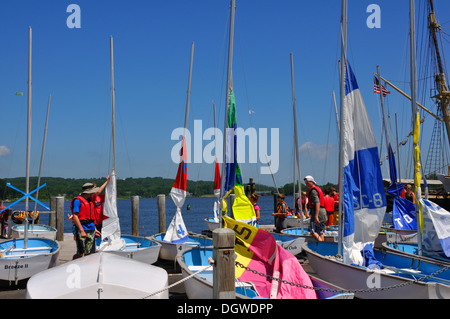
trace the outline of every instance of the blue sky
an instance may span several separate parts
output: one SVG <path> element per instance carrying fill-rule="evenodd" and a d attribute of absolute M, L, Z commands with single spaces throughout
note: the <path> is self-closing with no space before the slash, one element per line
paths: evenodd
<path fill-rule="evenodd" d="M 48 97 L 52 96 L 43 176 L 86 178 L 106 176 L 111 168 L 109 37 L 114 36 L 117 166 L 119 178 L 157 176 L 174 179 L 178 165 L 171 160 L 171 150 L 179 141 L 170 139 L 173 130 L 184 125 L 187 86 L 191 42 L 195 47 L 188 128 L 193 132 L 194 120 L 201 120 L 203 130 L 213 126 L 212 100 L 216 104 L 219 129 L 223 129 L 224 117 L 227 40 L 229 0 L 192 1 L 184 0 L 147 1 L 134 0 L 86 1 L 40 0 L 6 0 L 0 2 L 0 109 L 3 115 L 0 143 L 0 178 L 25 176 L 26 109 L 27 105 L 28 27 L 33 31 L 32 151 L 31 158 L 31 176 L 38 174 Z M 238 126 L 245 128 L 279 128 L 279 168 L 274 178 L 279 186 L 293 181 L 293 137 L 292 98 L 289 54 L 293 52 L 301 172 L 302 176 L 312 174 L 319 183 L 337 182 L 338 141 L 332 94 L 334 89 L 339 104 L 338 61 L 340 57 L 340 1 L 322 0 L 313 1 L 295 0 L 237 0 L 234 50 L 233 81 L 238 113 Z M 383 76 L 393 81 L 409 94 L 409 0 L 349 0 L 348 55 L 359 84 L 377 139 L 381 144 L 381 121 L 378 95 L 373 94 L 373 74 L 379 64 Z M 398 116 L 399 139 L 404 139 L 411 129 L 411 103 L 392 90 L 386 101 L 394 125 L 394 113 Z M 241 164 L 244 181 L 251 177 L 258 183 L 273 185 L 271 175 L 260 175 L 259 168 L 267 164 L 261 159 L 255 164 Z M 194 180 L 213 180 L 213 165 L 204 162 L 188 165 L 188 178 Z M 381 10 L 381 28 L 370 29 L 367 25 L 367 6 L 377 3 Z M 65 11 L 72 2 L 81 8 L 81 28 L 68 29 L 66 21 L 70 14 Z M 450 18 L 450 2 L 443 0 L 436 0 L 435 5 L 439 21 L 445 27 Z M 423 130 L 422 152 L 426 153 L 434 120 L 427 115 Z M 423 1 L 416 1 L 418 38 L 423 35 Z M 434 105 L 425 93 L 419 92 L 419 100 L 434 111 Z M 402 171 L 408 167 L 409 146 L 402 150 Z M 387 165 L 383 165 L 384 176 L 388 178 Z M 425 76 L 418 69 L 418 79 Z M 204 147 L 211 141 L 202 141 Z M 23 96 L 14 95 L 18 90 Z"/>

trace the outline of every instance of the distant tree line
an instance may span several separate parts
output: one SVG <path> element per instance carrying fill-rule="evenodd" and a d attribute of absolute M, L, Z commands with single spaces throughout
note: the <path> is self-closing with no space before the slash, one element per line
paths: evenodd
<path fill-rule="evenodd" d="M 118 198 L 128 198 L 136 195 L 142 198 L 150 198 L 155 197 L 160 194 L 169 194 L 175 180 L 158 177 L 146 177 L 144 178 L 126 178 L 117 180 L 117 194 Z M 70 178 L 46 177 L 42 177 L 40 181 L 41 185 L 46 183 L 46 186 L 39 190 L 39 199 L 45 201 L 55 196 L 64 196 L 66 200 L 77 196 L 81 191 L 83 184 L 87 182 L 95 183 L 97 186 L 101 186 L 107 178 L 76 179 Z M 9 178 L 8 180 L 0 178 L 0 200 L 9 201 L 17 199 L 24 195 L 11 188 L 5 185 L 7 182 L 25 192 L 25 177 Z M 214 191 L 214 186 L 212 181 L 193 181 L 187 180 L 187 190 L 190 196 L 196 197 L 213 195 Z M 263 192 L 268 195 L 275 192 L 275 188 L 264 185 L 256 184 L 255 188 L 257 192 Z M 37 189 L 37 177 L 30 177 L 30 191 Z"/>

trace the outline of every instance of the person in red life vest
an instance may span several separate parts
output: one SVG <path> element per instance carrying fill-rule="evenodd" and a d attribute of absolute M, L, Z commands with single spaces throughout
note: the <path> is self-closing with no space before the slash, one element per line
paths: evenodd
<path fill-rule="evenodd" d="M 103 215 L 103 205 L 105 201 L 105 194 L 102 194 L 103 191 L 108 183 L 110 179 L 110 176 L 108 175 L 105 182 L 103 184 L 98 190 L 92 197 L 92 200 L 94 204 L 94 208 L 95 212 L 94 217 L 94 224 L 98 232 L 95 237 L 99 237 L 101 232 L 103 219 L 104 220 L 108 218 Z M 94 183 L 94 187 L 96 186 Z"/>
<path fill-rule="evenodd" d="M 333 217 L 334 209 L 334 198 L 330 196 L 331 190 L 332 189 L 326 189 L 325 192 L 325 202 L 324 204 L 327 215 L 327 219 L 326 226 L 330 226 L 334 225 Z"/>
<path fill-rule="evenodd" d="M 309 230 L 315 239 L 319 241 L 324 241 L 324 236 L 325 226 L 327 219 L 327 214 L 324 205 L 325 199 L 322 190 L 317 186 L 313 177 L 309 175 L 304 178 L 304 180 L 306 185 L 309 189 L 308 195 L 310 212 L 311 219 L 310 224 Z"/>
<path fill-rule="evenodd" d="M 284 202 L 285 196 L 284 194 L 279 194 L 277 199 L 278 203 L 276 208 L 276 212 L 272 213 L 273 216 L 275 216 L 275 232 L 280 233 L 283 229 L 287 228 L 287 219 L 286 219 L 288 215 L 288 207 L 285 201 Z"/>
<path fill-rule="evenodd" d="M 98 192 L 99 188 L 94 186 L 92 183 L 84 183 L 81 194 L 73 198 L 70 205 L 75 232 L 75 237 L 77 248 L 77 253 L 72 257 L 75 259 L 90 254 L 95 253 L 95 240 L 96 230 L 94 222 L 94 204 L 91 197 Z"/>
<path fill-rule="evenodd" d="M 309 218 L 310 216 L 309 210 L 308 207 L 309 201 L 307 195 L 308 194 L 304 191 L 302 191 L 301 194 L 301 205 L 304 216 L 304 218 Z"/>
<path fill-rule="evenodd" d="M 337 193 L 335 188 L 334 187 L 330 187 L 330 198 L 331 196 L 334 200 L 334 208 L 333 219 L 334 225 L 338 225 L 339 215 L 339 193 Z"/>

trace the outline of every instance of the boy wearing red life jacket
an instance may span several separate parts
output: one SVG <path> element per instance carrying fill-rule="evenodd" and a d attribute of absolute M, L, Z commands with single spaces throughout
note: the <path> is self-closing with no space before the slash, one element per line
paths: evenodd
<path fill-rule="evenodd" d="M 73 198 L 70 205 L 73 221 L 75 228 L 75 238 L 77 246 L 77 252 L 74 256 L 74 259 L 90 254 L 95 253 L 95 236 L 96 230 L 94 222 L 95 214 L 94 204 L 92 200 L 92 196 L 97 193 L 99 188 L 94 186 L 92 183 L 87 183 L 83 185 L 83 190 L 81 194 Z"/>
<path fill-rule="evenodd" d="M 308 175 L 304 179 L 306 185 L 309 189 L 308 195 L 310 212 L 311 220 L 309 230 L 315 239 L 319 241 L 324 241 L 324 235 L 325 227 L 327 219 L 327 214 L 325 208 L 325 199 L 322 191 L 319 187 L 315 185 L 315 181 L 312 176 Z"/>

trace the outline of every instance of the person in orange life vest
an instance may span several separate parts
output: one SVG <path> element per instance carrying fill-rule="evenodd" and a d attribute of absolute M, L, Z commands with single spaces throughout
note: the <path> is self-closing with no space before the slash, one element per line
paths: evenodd
<path fill-rule="evenodd" d="M 319 241 L 324 241 L 324 236 L 325 226 L 327 219 L 327 215 L 326 211 L 324 207 L 324 198 L 322 190 L 317 186 L 313 177 L 309 175 L 304 178 L 304 180 L 306 185 L 309 189 L 308 195 L 310 212 L 311 219 L 310 224 L 309 230 L 315 239 Z"/>
<path fill-rule="evenodd" d="M 334 209 L 334 198 L 330 196 L 331 191 L 330 189 L 326 189 L 325 192 L 325 204 L 324 202 L 325 209 L 327 213 L 327 219 L 326 226 L 330 226 L 334 225 L 333 217 Z"/>
<path fill-rule="evenodd" d="M 77 252 L 72 259 L 75 259 L 90 254 L 95 253 L 95 240 L 96 230 L 94 222 L 94 205 L 92 201 L 92 196 L 97 192 L 99 188 L 94 186 L 92 183 L 85 183 L 82 189 L 82 193 L 72 199 L 70 206 L 72 213 L 72 217 L 76 232 L 75 237 L 77 248 Z"/>
<path fill-rule="evenodd" d="M 299 219 L 301 217 L 300 212 L 300 206 L 301 208 L 301 212 L 303 212 L 303 218 L 309 218 L 308 205 L 308 199 L 305 191 L 302 191 L 301 193 L 301 197 L 296 199 L 295 205 L 296 205 L 297 214 L 296 214 Z"/>
<path fill-rule="evenodd" d="M 259 195 L 255 193 L 254 193 L 249 196 L 249 198 L 251 203 L 253 204 L 255 212 L 257 225 L 259 224 L 260 214 L 260 207 L 257 203 L 258 199 L 259 199 Z"/>
<path fill-rule="evenodd" d="M 339 215 L 339 193 L 337 193 L 335 188 L 334 187 L 330 187 L 330 198 L 331 196 L 334 200 L 334 208 L 333 219 L 334 225 L 338 225 Z"/>
<path fill-rule="evenodd" d="M 94 204 L 95 215 L 94 216 L 94 222 L 96 229 L 99 233 L 95 234 L 98 238 L 100 231 L 101 233 L 103 219 L 104 220 L 108 218 L 109 217 L 104 217 L 103 212 L 103 205 L 105 201 L 105 194 L 101 194 L 110 180 L 110 176 L 108 175 L 105 182 L 103 184 L 93 196 L 92 195 L 92 200 Z M 94 183 L 94 187 L 96 186 Z"/>
<path fill-rule="evenodd" d="M 287 228 L 287 221 L 286 217 L 288 216 L 288 207 L 285 201 L 284 202 L 285 196 L 284 194 L 279 194 L 277 199 L 278 203 L 276 208 L 276 212 L 272 213 L 272 216 L 275 216 L 275 232 L 282 232 L 280 231 Z"/>

